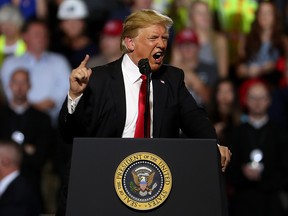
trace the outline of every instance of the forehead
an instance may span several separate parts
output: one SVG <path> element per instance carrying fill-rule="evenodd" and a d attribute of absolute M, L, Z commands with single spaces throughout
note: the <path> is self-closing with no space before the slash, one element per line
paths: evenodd
<path fill-rule="evenodd" d="M 26 71 L 22 70 L 17 70 L 19 71 L 15 71 L 12 75 L 11 79 L 16 79 L 23 78 L 28 79 L 28 73 Z"/>
<path fill-rule="evenodd" d="M 269 10 L 269 11 L 273 10 L 273 8 L 271 4 L 267 3 L 262 3 L 259 8 L 259 11 L 265 11 Z"/>
<path fill-rule="evenodd" d="M 196 3 L 194 3 L 194 4 L 191 8 L 191 10 L 195 11 L 194 10 L 200 11 L 198 10 L 205 11 L 209 11 L 208 5 L 204 3 L 200 2 Z"/>
<path fill-rule="evenodd" d="M 224 90 L 229 89 L 229 90 L 233 89 L 233 87 L 232 83 L 228 82 L 223 82 L 219 84 L 218 89 L 221 90 L 226 89 Z"/>
<path fill-rule="evenodd" d="M 248 90 L 248 94 L 251 95 L 267 95 L 268 93 L 268 89 L 262 84 L 257 84 L 255 85 L 249 88 L 251 89 Z"/>
<path fill-rule="evenodd" d="M 28 26 L 27 31 L 27 32 L 32 31 L 40 31 L 47 32 L 48 30 L 44 24 L 40 23 L 32 23 Z"/>

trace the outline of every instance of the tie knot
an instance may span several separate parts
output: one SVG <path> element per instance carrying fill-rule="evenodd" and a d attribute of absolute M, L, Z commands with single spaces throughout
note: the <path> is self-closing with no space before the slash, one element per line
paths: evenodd
<path fill-rule="evenodd" d="M 142 74 L 140 78 L 144 81 L 147 79 L 147 76 L 143 74 Z"/>

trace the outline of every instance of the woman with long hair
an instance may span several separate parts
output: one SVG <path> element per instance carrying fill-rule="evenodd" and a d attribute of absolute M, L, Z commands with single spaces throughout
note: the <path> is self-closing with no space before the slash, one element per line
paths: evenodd
<path fill-rule="evenodd" d="M 275 72 L 277 62 L 280 57 L 285 55 L 286 48 L 286 44 L 285 40 L 284 35 L 281 28 L 281 24 L 279 20 L 279 15 L 276 6 L 272 2 L 264 1 L 259 4 L 258 10 L 256 12 L 256 18 L 252 24 L 250 33 L 242 38 L 244 39 L 240 43 L 239 49 L 240 63 L 237 68 L 236 74 L 238 79 L 242 79 L 256 77 L 264 77 L 270 74 L 269 79 L 271 78 L 271 74 Z"/>
<path fill-rule="evenodd" d="M 215 31 L 213 27 L 213 20 L 212 15 L 207 2 L 196 0 L 191 3 L 189 10 L 189 17 L 190 27 L 195 31 L 198 36 L 199 40 L 199 57 L 200 61 L 215 66 L 216 71 L 214 72 L 218 74 L 219 78 L 224 78 L 228 76 L 228 47 L 227 38 L 224 36 L 225 35 Z"/>

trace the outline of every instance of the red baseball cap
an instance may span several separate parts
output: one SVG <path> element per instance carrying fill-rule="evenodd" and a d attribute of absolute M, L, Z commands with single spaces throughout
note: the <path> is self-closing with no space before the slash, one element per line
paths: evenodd
<path fill-rule="evenodd" d="M 107 21 L 102 31 L 103 36 L 104 35 L 119 36 L 120 36 L 122 32 L 123 26 L 122 21 L 118 20 L 111 20 Z"/>
<path fill-rule="evenodd" d="M 185 29 L 181 31 L 176 35 L 175 42 L 178 43 L 193 43 L 197 45 L 198 45 L 198 37 L 195 32 L 191 29 L 187 28 L 188 29 Z"/>
<path fill-rule="evenodd" d="M 250 88 L 257 84 L 263 84 L 266 88 L 269 92 L 270 91 L 269 86 L 266 81 L 263 80 L 259 78 L 252 78 L 245 81 L 240 85 L 239 90 L 239 95 L 240 105 L 244 108 L 245 108 L 247 104 L 246 104 L 248 92 Z"/>

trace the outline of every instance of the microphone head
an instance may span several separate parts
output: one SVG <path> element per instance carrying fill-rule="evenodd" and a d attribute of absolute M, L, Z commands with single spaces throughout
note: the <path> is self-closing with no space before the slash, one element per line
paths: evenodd
<path fill-rule="evenodd" d="M 145 74 L 146 75 L 150 73 L 151 69 L 150 67 L 148 58 L 144 58 L 146 59 L 140 59 L 138 63 L 138 67 L 139 69 L 141 74 Z"/>

